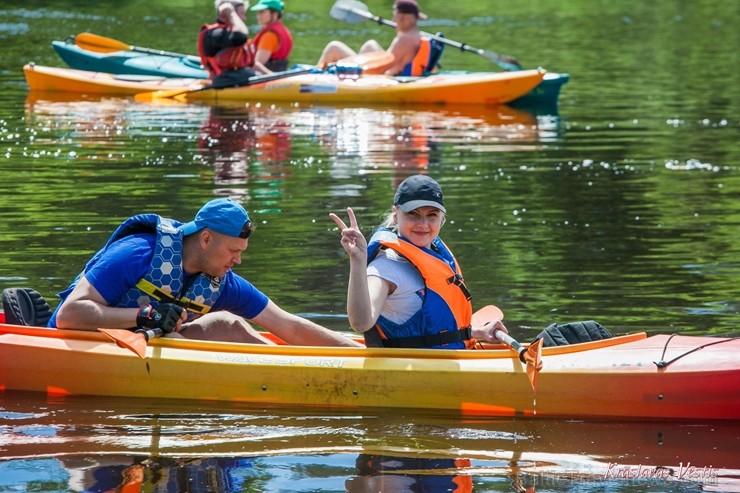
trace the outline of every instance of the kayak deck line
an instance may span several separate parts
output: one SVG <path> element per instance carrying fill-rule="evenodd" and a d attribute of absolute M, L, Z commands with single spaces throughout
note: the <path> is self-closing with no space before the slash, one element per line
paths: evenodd
<path fill-rule="evenodd" d="M 358 357 L 358 350 L 363 358 L 411 358 L 423 360 L 476 360 L 507 359 L 518 360 L 518 356 L 504 344 L 481 343 L 474 349 L 462 351 L 438 349 L 434 350 L 405 348 L 358 348 L 287 345 L 278 341 L 276 345 L 207 341 L 179 338 L 156 338 L 147 343 L 149 347 L 202 352 L 245 353 L 264 355 L 323 356 L 342 357 Z M 0 323 L 0 337 L 4 334 L 67 340 L 98 342 L 117 347 L 114 341 L 99 332 L 83 330 L 71 330 L 35 327 L 19 326 Z M 606 339 L 565 346 L 546 347 L 542 349 L 543 357 L 584 353 L 599 349 L 610 348 L 617 350 L 633 351 L 635 347 L 628 344 L 640 341 L 647 342 L 648 337 L 645 331 Z M 664 360 L 667 354 L 672 362 L 711 345 L 731 342 L 738 338 L 707 338 L 713 341 L 701 346 L 689 343 L 681 343 L 681 338 L 693 339 L 692 337 L 674 334 L 654 336 L 650 338 L 653 343 L 640 349 L 653 349 L 661 352 L 661 357 L 656 359 Z M 277 341 L 271 333 L 263 333 L 268 338 Z M 653 361 L 661 371 L 664 367 Z"/>
<path fill-rule="evenodd" d="M 509 359 L 518 359 L 517 354 L 513 353 L 505 344 L 481 343 L 482 348 L 467 350 L 437 350 L 402 348 L 360 348 L 284 345 L 286 344 L 270 345 L 197 340 L 180 338 L 157 338 L 146 343 L 151 347 L 199 351 L 215 351 L 233 353 L 249 353 L 282 355 L 286 354 L 346 356 L 356 357 L 358 351 L 362 351 L 362 357 L 374 358 L 403 357 L 423 359 L 483 360 L 494 358 Z M 0 324 L 0 334 L 10 334 L 67 340 L 93 341 L 115 345 L 109 338 L 99 332 L 83 330 L 72 330 L 32 327 Z M 578 353 L 601 348 L 616 346 L 648 338 L 645 332 L 642 332 L 574 345 L 543 348 L 543 356 Z M 271 334 L 265 332 L 264 335 L 272 339 Z"/>

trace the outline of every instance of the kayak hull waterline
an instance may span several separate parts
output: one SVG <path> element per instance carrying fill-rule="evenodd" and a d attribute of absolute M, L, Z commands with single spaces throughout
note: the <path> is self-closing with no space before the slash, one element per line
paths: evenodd
<path fill-rule="evenodd" d="M 41 66 L 29 64 L 23 68 L 30 91 L 49 92 L 73 92 L 83 94 L 126 96 L 158 91 L 181 91 L 177 98 L 193 101 L 238 101 L 304 103 L 420 104 L 461 105 L 467 104 L 486 105 L 505 104 L 527 94 L 540 84 L 545 74 L 542 69 L 499 73 L 474 73 L 457 75 L 435 75 L 409 80 L 380 75 L 368 75 L 357 78 L 346 78 L 326 73 L 294 75 L 276 80 L 240 87 L 199 90 L 205 81 L 194 79 L 183 79 L 128 75 L 120 75 Z"/>
<path fill-rule="evenodd" d="M 144 360 L 98 333 L 0 325 L 0 391 L 34 391 L 57 395 L 92 395 L 149 398 L 189 399 L 344 408 L 409 408 L 477 416 L 500 416 L 650 419 L 740 419 L 740 340 L 664 335 L 647 337 L 642 333 L 571 346 L 544 349 L 536 394 L 532 390 L 523 365 L 512 351 L 500 345 L 481 350 L 421 350 L 271 346 L 164 339 L 151 340 Z M 670 360 L 686 354 L 661 369 L 654 362 Z"/>

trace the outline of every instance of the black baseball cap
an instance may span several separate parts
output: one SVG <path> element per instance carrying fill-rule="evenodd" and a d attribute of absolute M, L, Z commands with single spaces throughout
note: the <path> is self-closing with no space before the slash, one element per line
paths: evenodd
<path fill-rule="evenodd" d="M 433 179 L 425 175 L 413 175 L 404 180 L 398 187 L 394 199 L 394 204 L 404 212 L 409 212 L 420 207 L 429 206 L 434 207 L 446 213 L 446 210 L 443 203 L 443 195 L 440 185 Z"/>

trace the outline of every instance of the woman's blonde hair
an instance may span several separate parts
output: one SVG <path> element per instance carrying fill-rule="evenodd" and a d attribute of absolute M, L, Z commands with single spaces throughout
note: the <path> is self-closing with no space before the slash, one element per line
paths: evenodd
<path fill-rule="evenodd" d="M 395 219 L 395 211 L 392 209 L 384 213 L 384 218 L 382 222 L 381 221 L 381 226 L 392 230 L 397 230 L 397 222 Z"/>

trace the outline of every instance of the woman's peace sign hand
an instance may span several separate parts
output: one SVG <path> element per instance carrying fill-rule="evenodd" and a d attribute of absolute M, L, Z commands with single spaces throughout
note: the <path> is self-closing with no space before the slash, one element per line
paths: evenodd
<path fill-rule="evenodd" d="M 359 229 L 355 215 L 352 209 L 348 207 L 347 211 L 349 218 L 350 224 L 349 228 L 340 217 L 333 213 L 329 214 L 330 218 L 337 224 L 341 231 L 341 244 L 351 258 L 364 258 L 367 254 L 367 243 L 365 238 Z"/>

